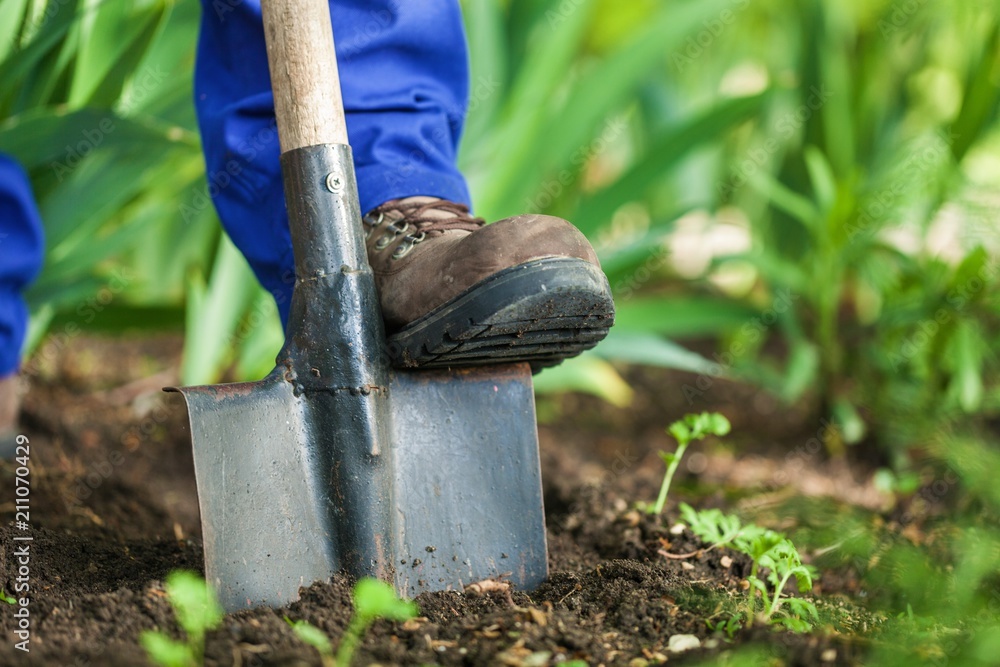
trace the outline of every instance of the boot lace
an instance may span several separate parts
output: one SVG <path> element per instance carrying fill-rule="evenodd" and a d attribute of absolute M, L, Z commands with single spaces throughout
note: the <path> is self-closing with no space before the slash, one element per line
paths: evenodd
<path fill-rule="evenodd" d="M 471 215 L 468 206 L 456 202 L 437 200 L 423 203 L 392 200 L 377 207 L 362 218 L 367 228 L 366 239 L 385 221 L 387 212 L 396 212 L 403 217 L 392 222 L 385 228 L 386 232 L 374 245 L 378 251 L 390 246 L 398 235 L 406 234 L 402 242 L 397 246 L 392 255 L 392 259 L 398 259 L 406 255 L 415 246 L 429 237 L 438 236 L 450 230 L 476 231 L 485 224 L 485 220 Z M 452 217 L 428 216 L 429 211 L 442 211 L 452 214 Z"/>

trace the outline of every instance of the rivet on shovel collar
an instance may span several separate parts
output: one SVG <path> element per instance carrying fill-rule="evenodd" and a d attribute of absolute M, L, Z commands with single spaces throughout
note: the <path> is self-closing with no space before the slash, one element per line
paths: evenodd
<path fill-rule="evenodd" d="M 344 180 L 338 172 L 332 172 L 328 174 L 325 184 L 328 190 L 333 193 L 339 193 L 343 190 L 344 184 Z"/>

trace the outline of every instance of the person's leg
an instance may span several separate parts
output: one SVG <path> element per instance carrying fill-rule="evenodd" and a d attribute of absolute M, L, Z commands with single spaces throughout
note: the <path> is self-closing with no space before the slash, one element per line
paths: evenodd
<path fill-rule="evenodd" d="M 392 1 L 330 0 L 349 137 L 354 153 L 362 212 L 366 212 L 367 249 L 389 338 L 389 352 L 395 365 L 427 367 L 529 361 L 536 367 L 553 364 L 595 345 L 612 326 L 614 309 L 608 282 L 588 241 L 566 221 L 546 216 L 519 216 L 488 225 L 469 214 L 469 193 L 455 161 L 468 94 L 467 50 L 458 0 Z M 285 323 L 294 281 L 293 259 L 278 158 L 279 154 L 259 0 L 246 0 L 233 4 L 204 1 L 196 78 L 196 103 L 212 194 L 223 224 L 264 285 L 274 295 Z"/>
<path fill-rule="evenodd" d="M 469 204 L 469 193 L 454 161 L 468 94 L 467 53 L 458 0 L 431 0 L 408 2 L 401 0 L 331 0 L 331 6 L 347 122 L 355 163 L 362 211 L 368 211 L 389 200 L 416 195 L 426 195 Z M 223 3 L 204 0 L 196 69 L 195 98 L 213 200 L 228 233 L 246 257 L 263 285 L 274 295 L 285 322 L 294 281 L 293 260 L 278 159 L 279 151 L 259 0 Z"/>
<path fill-rule="evenodd" d="M 21 350 L 23 346 L 27 329 L 28 313 L 22 295 L 23 290 L 34 278 L 40 269 L 43 256 L 43 238 L 40 218 L 27 176 L 18 164 L 8 156 L 0 154 L 0 445 L 4 444 L 5 436 L 14 428 L 18 406 L 15 375 L 19 367 Z"/>

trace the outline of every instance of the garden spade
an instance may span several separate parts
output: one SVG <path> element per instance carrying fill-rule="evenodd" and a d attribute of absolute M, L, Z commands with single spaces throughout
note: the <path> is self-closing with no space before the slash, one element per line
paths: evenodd
<path fill-rule="evenodd" d="M 390 580 L 402 595 L 453 588 L 501 575 L 521 588 L 532 589 L 547 576 L 547 559 L 534 401 L 528 364 L 416 372 L 391 369 L 373 276 L 367 260 L 354 172 L 341 97 L 327 0 L 263 0 L 263 16 L 282 155 L 281 161 L 297 274 L 285 344 L 270 375 L 259 382 L 180 388 L 188 407 L 202 523 L 207 576 L 227 611 L 264 604 L 278 606 L 297 599 L 299 588 L 341 572 Z"/>

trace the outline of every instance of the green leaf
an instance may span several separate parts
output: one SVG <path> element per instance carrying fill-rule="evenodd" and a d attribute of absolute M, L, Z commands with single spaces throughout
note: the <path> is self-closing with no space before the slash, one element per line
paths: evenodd
<path fill-rule="evenodd" d="M 708 421 L 706 431 L 717 436 L 723 436 L 729 433 L 731 429 L 731 425 L 728 419 L 724 416 L 718 413 L 710 413 L 707 415 Z"/>
<path fill-rule="evenodd" d="M 610 221 L 614 212 L 627 202 L 643 199 L 649 189 L 662 180 L 669 170 L 694 150 L 711 145 L 730 128 L 760 112 L 769 96 L 765 94 L 725 100 L 706 110 L 688 115 L 661 131 L 643 147 L 644 153 L 625 173 L 608 186 L 582 199 L 572 217 L 574 224 L 589 236 Z"/>
<path fill-rule="evenodd" d="M 470 99 L 462 147 L 473 147 L 479 144 L 488 133 L 504 96 L 507 74 L 507 55 L 503 31 L 504 23 L 502 6 L 493 0 L 471 0 L 465 3 L 463 13 L 467 30 L 471 66 L 470 79 Z"/>
<path fill-rule="evenodd" d="M 26 170 L 31 171 L 44 166 L 58 178 L 65 178 L 92 151 L 111 148 L 132 149 L 139 147 L 148 154 L 155 154 L 182 142 L 197 145 L 195 138 L 183 133 L 171 133 L 169 128 L 158 127 L 147 120 L 120 118 L 111 110 L 89 109 L 69 111 L 64 107 L 34 109 L 0 122 L 0 149 L 16 158 Z"/>
<path fill-rule="evenodd" d="M 235 331 L 241 318 L 259 291 L 259 287 L 246 261 L 235 247 L 227 235 L 220 243 L 209 282 L 206 286 L 194 276 L 190 284 L 184 356 L 182 363 L 182 381 L 189 385 L 205 384 L 218 380 L 232 350 L 229 342 Z"/>
<path fill-rule="evenodd" d="M 601 398 L 618 407 L 626 407 L 631 403 L 634 392 L 612 365 L 590 352 L 568 360 L 557 366 L 545 369 L 534 378 L 534 390 L 540 394 L 573 391 L 587 393 Z"/>
<path fill-rule="evenodd" d="M 779 625 L 784 627 L 793 632 L 800 633 L 806 633 L 811 631 L 812 625 L 808 622 L 800 618 L 792 616 L 783 616 L 770 619 L 770 623 L 773 625 Z"/>
<path fill-rule="evenodd" d="M 671 424 L 668 428 L 669 434 L 677 440 L 679 444 L 684 445 L 688 444 L 692 438 L 691 430 L 682 421 L 678 421 Z"/>
<path fill-rule="evenodd" d="M 754 316 L 759 315 L 757 310 L 736 302 L 719 299 L 692 297 L 651 297 L 633 299 L 616 306 L 616 331 L 652 332 L 671 338 L 679 338 L 718 335 L 731 331 L 751 322 Z"/>
<path fill-rule="evenodd" d="M 186 644 L 172 639 L 160 632 L 144 631 L 140 636 L 140 643 L 146 651 L 152 661 L 162 667 L 194 667 L 197 663 L 193 652 Z"/>
<path fill-rule="evenodd" d="M 532 46 L 511 85 L 511 91 L 504 105 L 499 126 L 494 131 L 488 153 L 502 152 L 504 159 L 491 168 L 485 190 L 479 193 L 477 209 L 490 219 L 501 217 L 513 203 L 520 207 L 521 202 L 512 199 L 514 190 L 524 191 L 525 180 L 537 185 L 537 169 L 530 169 L 531 175 L 524 175 L 525 166 L 531 163 L 538 152 L 537 147 L 543 135 L 544 107 L 538 104 L 539 100 L 548 99 L 563 81 L 583 40 L 590 15 L 594 6 L 594 0 L 582 0 L 564 17 L 551 23 L 547 18 L 539 23 L 532 32 Z M 551 2 L 552 11 L 558 11 L 558 2 Z"/>
<path fill-rule="evenodd" d="M 1000 25 L 994 21 L 994 26 L 980 53 L 970 68 L 970 74 L 966 83 L 965 92 L 959 116 L 951 129 L 957 138 L 950 148 L 956 160 L 960 162 L 976 142 L 991 127 L 996 127 L 997 110 L 1000 105 L 1000 89 L 997 85 L 997 74 L 1000 70 Z"/>
<path fill-rule="evenodd" d="M 163 16 L 165 5 L 157 1 L 141 11 L 136 4 L 119 1 L 115 2 L 102 2 L 84 16 L 77 28 L 80 32 L 80 46 L 77 53 L 68 102 L 71 106 L 76 107 L 94 103 L 97 94 L 117 70 L 119 80 L 111 82 L 111 91 L 105 91 L 104 102 L 111 101 L 119 96 L 124 78 L 123 73 L 133 70 L 148 47 L 152 36 Z M 115 39 L 106 39 L 104 35 L 114 35 Z"/>
<path fill-rule="evenodd" d="M 821 356 L 817 346 L 804 339 L 793 340 L 780 389 L 780 394 L 783 399 L 789 402 L 797 401 L 809 388 L 814 387 L 820 372 Z"/>
<path fill-rule="evenodd" d="M 957 396 L 959 407 L 968 414 L 974 414 L 982 407 L 985 391 L 982 373 L 984 358 L 983 342 L 984 338 L 973 321 L 963 318 L 956 328 L 949 344 L 949 351 L 954 360 L 955 373 L 952 380 L 951 393 Z"/>
<path fill-rule="evenodd" d="M 663 460 L 665 464 L 670 464 L 677 460 L 677 457 L 675 453 L 671 453 L 660 451 L 658 454 L 662 461 Z"/>
<path fill-rule="evenodd" d="M 41 62 L 60 44 L 80 16 L 77 8 L 78 0 L 65 0 L 48 4 L 37 23 L 30 20 L 26 21 L 34 30 L 27 43 L 21 43 L 19 49 L 11 49 L 4 60 L 0 63 L 0 69 L 4 74 L 0 84 L 0 112 L 9 111 L 4 103 L 26 93 L 22 79 L 38 70 Z M 47 15 L 50 7 L 55 9 L 53 14 Z M 14 111 L 21 110 L 14 107 Z"/>
<path fill-rule="evenodd" d="M 374 578 L 362 578 L 355 586 L 353 593 L 353 599 L 355 611 L 359 618 L 366 620 L 381 618 L 400 621 L 416 617 L 418 610 L 415 602 L 398 598 L 393 587 L 389 584 Z"/>
<path fill-rule="evenodd" d="M 790 613 L 794 614 L 802 618 L 810 618 L 818 620 L 818 611 L 815 605 L 808 600 L 800 598 L 789 598 L 784 602 L 788 608 Z"/>
<path fill-rule="evenodd" d="M 792 569 L 792 573 L 795 577 L 797 581 L 798 589 L 801 592 L 807 592 L 811 590 L 813 586 L 813 579 L 812 574 L 805 566 L 797 566 Z"/>
<path fill-rule="evenodd" d="M 814 146 L 807 146 L 804 152 L 805 161 L 816 198 L 819 210 L 827 213 L 833 208 L 836 197 L 837 186 L 835 177 L 832 168 L 823 153 Z"/>
<path fill-rule="evenodd" d="M 677 344 L 653 334 L 625 331 L 616 327 L 610 330 L 608 337 L 594 349 L 593 354 L 603 359 L 641 364 L 690 372 L 700 374 L 707 374 L 714 377 L 723 375 L 718 364 Z"/>
<path fill-rule="evenodd" d="M 29 0 L 1 0 L 0 5 L 0 63 L 4 60 L 11 51 L 18 46 L 18 36 Z"/>
<path fill-rule="evenodd" d="M 293 621 L 286 616 L 285 620 L 289 623 L 299 640 L 314 648 L 323 656 L 329 656 L 333 655 L 333 649 L 331 641 L 323 631 L 303 620 Z"/>
<path fill-rule="evenodd" d="M 792 218 L 798 221 L 807 229 L 816 233 L 819 228 L 821 214 L 814 204 L 806 197 L 796 192 L 769 174 L 762 172 L 757 172 L 750 180 L 751 185 L 759 192 L 770 201 L 775 208 L 786 213 Z"/>
<path fill-rule="evenodd" d="M 689 36 L 696 27 L 700 28 L 703 20 L 715 14 L 727 3 L 723 0 L 704 0 L 696 3 L 677 3 L 662 7 L 648 21 L 645 29 L 619 51 L 611 55 L 585 74 L 573 87 L 564 107 L 571 112 L 552 117 L 544 134 L 546 147 L 541 166 L 552 170 L 566 163 L 595 132 L 606 118 L 629 100 L 635 89 L 648 75 L 654 66 L 664 61 L 667 53 Z"/>
<path fill-rule="evenodd" d="M 835 418 L 840 429 L 842 437 L 847 444 L 857 444 L 863 439 L 867 431 L 867 428 L 864 420 L 851 401 L 842 397 L 836 399 L 832 407 L 832 411 Z"/>
<path fill-rule="evenodd" d="M 169 574 L 165 583 L 165 590 L 175 610 L 179 624 L 190 637 L 202 636 L 207 630 L 217 627 L 224 615 L 223 610 L 216 600 L 214 593 L 202 577 L 193 572 L 181 570 Z"/>
<path fill-rule="evenodd" d="M 238 376 L 246 378 L 261 378 L 268 374 L 275 365 L 275 359 L 284 342 L 284 333 L 274 300 L 271 294 L 261 288 L 249 310 L 249 314 L 236 330 L 235 341 L 240 349 L 236 365 Z"/>

